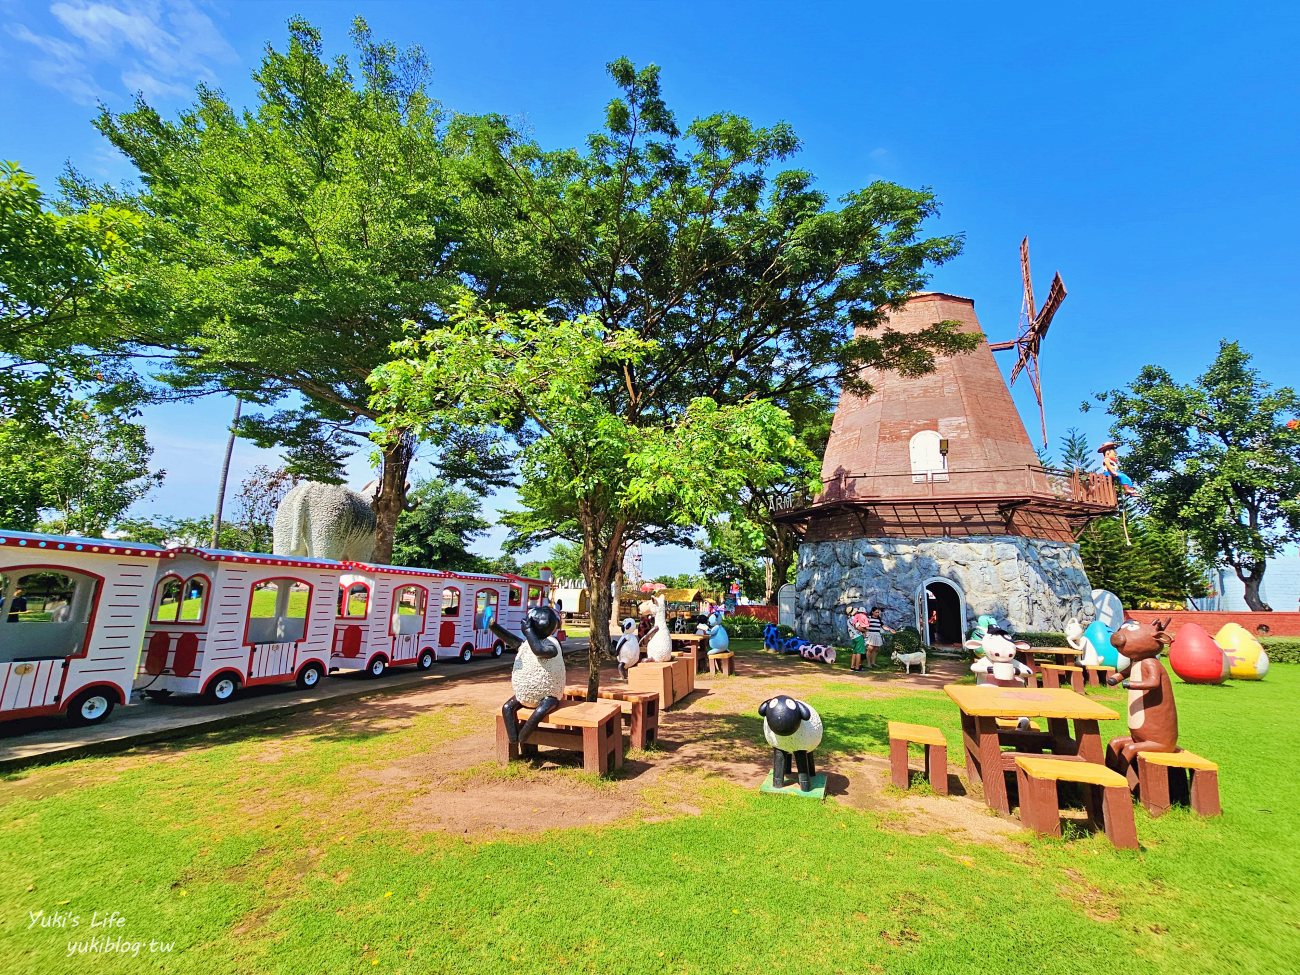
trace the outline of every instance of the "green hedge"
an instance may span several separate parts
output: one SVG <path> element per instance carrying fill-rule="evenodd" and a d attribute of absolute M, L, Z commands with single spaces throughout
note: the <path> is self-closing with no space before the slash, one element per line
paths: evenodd
<path fill-rule="evenodd" d="M 894 652 L 909 653 L 922 649 L 923 643 L 919 630 L 911 626 L 900 627 L 895 633 L 887 635 L 882 648 L 885 654 L 890 654 Z"/>
<path fill-rule="evenodd" d="M 1283 663 L 1300 664 L 1300 637 L 1276 636 L 1278 637 L 1264 637 L 1259 640 L 1266 650 L 1271 663 Z M 1036 647 L 1068 647 L 1069 645 L 1063 633 L 1053 632 L 1020 632 L 1015 635 L 1015 639 L 1025 641 Z"/>
<path fill-rule="evenodd" d="M 761 638 L 768 621 L 742 614 L 724 616 L 722 621 L 723 625 L 730 636 L 742 638 Z"/>
<path fill-rule="evenodd" d="M 1060 632 L 1042 632 L 1026 631 L 1015 633 L 1014 639 L 1029 643 L 1032 647 L 1050 648 L 1059 647 L 1064 648 L 1069 646 L 1065 634 Z"/>
<path fill-rule="evenodd" d="M 1278 637 L 1265 637 L 1260 640 L 1267 653 L 1270 663 L 1277 663 L 1300 664 L 1300 637 L 1276 636 Z"/>

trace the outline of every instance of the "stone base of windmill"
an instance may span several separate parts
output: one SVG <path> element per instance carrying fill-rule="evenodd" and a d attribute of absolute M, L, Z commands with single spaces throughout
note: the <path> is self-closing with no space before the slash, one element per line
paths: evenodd
<path fill-rule="evenodd" d="M 1014 631 L 1062 631 L 1068 619 L 1090 620 L 1094 614 L 1090 586 L 1076 545 L 1027 537 L 986 535 L 935 539 L 851 538 L 804 543 L 799 547 L 795 631 L 810 641 L 844 645 L 850 640 L 847 611 L 853 607 L 880 606 L 889 626 L 916 625 L 918 596 L 931 581 L 946 581 L 958 589 L 966 628 L 982 613 L 1007 622 Z"/>
<path fill-rule="evenodd" d="M 815 774 L 810 781 L 811 788 L 807 791 L 801 789 L 797 776 L 783 787 L 774 787 L 772 774 L 770 770 L 759 789 L 761 793 L 792 795 L 821 800 L 825 798 L 827 778 L 826 774 L 820 773 Z"/>

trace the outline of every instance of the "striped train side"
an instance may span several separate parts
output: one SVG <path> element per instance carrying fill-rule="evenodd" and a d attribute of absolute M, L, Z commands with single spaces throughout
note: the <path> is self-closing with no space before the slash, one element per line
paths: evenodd
<path fill-rule="evenodd" d="M 378 678 L 392 665 L 428 669 L 438 659 L 470 660 L 475 655 L 500 656 L 505 648 L 487 627 L 493 619 L 516 631 L 529 607 L 551 600 L 551 580 L 364 564 L 180 546 L 165 549 L 148 544 L 0 531 L 0 720 L 62 714 L 87 725 L 105 719 L 115 706 L 130 703 L 133 687 L 151 699 L 176 694 L 202 694 L 219 703 L 235 696 L 242 687 L 291 682 L 314 688 L 327 673 L 360 670 Z M 39 599 L 40 612 L 28 607 Z"/>

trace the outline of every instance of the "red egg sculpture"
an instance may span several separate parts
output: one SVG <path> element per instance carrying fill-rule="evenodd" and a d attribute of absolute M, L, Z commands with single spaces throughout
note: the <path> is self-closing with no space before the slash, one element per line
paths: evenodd
<path fill-rule="evenodd" d="M 1229 676 L 1229 660 L 1220 647 L 1202 627 L 1194 623 L 1185 623 L 1179 629 L 1168 652 L 1170 666 L 1185 683 L 1220 684 Z"/>

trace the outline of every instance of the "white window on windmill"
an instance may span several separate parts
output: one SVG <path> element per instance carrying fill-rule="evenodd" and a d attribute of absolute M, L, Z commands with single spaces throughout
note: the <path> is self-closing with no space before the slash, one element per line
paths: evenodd
<path fill-rule="evenodd" d="M 949 481 L 947 454 L 948 440 L 941 438 L 937 431 L 925 430 L 917 433 L 910 440 L 909 451 L 913 483 Z"/>

